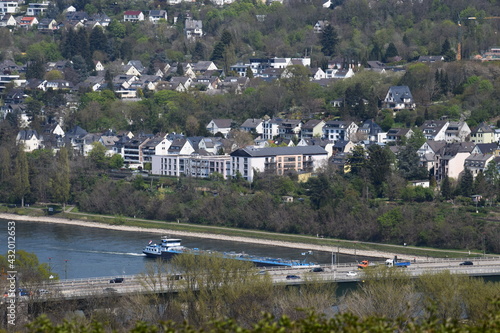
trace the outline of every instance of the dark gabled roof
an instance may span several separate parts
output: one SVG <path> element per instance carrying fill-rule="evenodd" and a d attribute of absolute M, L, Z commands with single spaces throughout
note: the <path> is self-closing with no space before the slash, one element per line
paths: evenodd
<path fill-rule="evenodd" d="M 311 130 L 319 124 L 320 124 L 322 120 L 312 119 L 306 122 L 306 123 L 302 125 L 302 129 L 311 129 Z"/>
<path fill-rule="evenodd" d="M 249 118 L 243 122 L 240 127 L 243 128 L 251 128 L 255 129 L 258 125 L 263 123 L 263 120 L 261 119 Z"/>
<path fill-rule="evenodd" d="M 297 146 L 295 147 L 280 147 L 262 148 L 258 148 L 248 147 L 239 149 L 230 154 L 231 156 L 264 157 L 268 156 L 285 155 L 325 155 L 327 154 L 326 150 L 319 146 Z"/>
<path fill-rule="evenodd" d="M 230 128 L 233 122 L 233 120 L 231 119 L 212 119 L 212 120 L 218 128 Z"/>
<path fill-rule="evenodd" d="M 472 130 L 471 135 L 479 133 L 477 132 L 488 133 L 492 133 L 494 132 L 493 128 L 489 125 L 483 122 L 484 123 L 482 123 Z"/>
<path fill-rule="evenodd" d="M 426 142 L 430 149 L 436 153 L 437 152 L 441 149 L 446 145 L 446 143 L 445 141 L 441 141 L 427 140 Z"/>
<path fill-rule="evenodd" d="M 66 132 L 66 136 L 73 137 L 83 137 L 88 134 L 88 132 L 82 128 L 78 126 L 73 127 L 73 128 Z"/>
<path fill-rule="evenodd" d="M 35 139 L 39 139 L 39 136 L 36 130 L 21 130 L 18 134 L 18 140 L 22 140 L 25 141 L 30 140 L 34 137 Z"/>
<path fill-rule="evenodd" d="M 413 102 L 413 98 L 410 90 L 408 86 L 391 86 L 388 93 L 392 95 L 395 102 L 398 102 L 403 103 L 405 99 L 409 98 Z"/>
<path fill-rule="evenodd" d="M 475 144 L 471 142 L 458 142 L 456 143 L 449 143 L 445 145 L 441 150 L 440 148 L 439 155 L 440 153 L 442 159 L 450 159 L 460 153 L 466 152 L 471 153 L 475 146 Z"/>
<path fill-rule="evenodd" d="M 476 146 L 482 154 L 491 154 L 493 153 L 499 148 L 497 143 L 477 143 Z"/>

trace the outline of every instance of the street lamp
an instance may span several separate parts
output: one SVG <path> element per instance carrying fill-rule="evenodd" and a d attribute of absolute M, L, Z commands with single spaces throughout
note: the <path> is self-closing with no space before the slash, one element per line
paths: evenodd
<path fill-rule="evenodd" d="M 67 263 L 69 259 L 65 259 L 64 262 L 65 260 L 65 279 L 67 279 Z"/>

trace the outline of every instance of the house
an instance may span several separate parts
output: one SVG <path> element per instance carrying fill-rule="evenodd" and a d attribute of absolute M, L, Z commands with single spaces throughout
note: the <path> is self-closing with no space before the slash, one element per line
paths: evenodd
<path fill-rule="evenodd" d="M 329 26 L 329 21 L 323 20 L 318 20 L 314 26 L 313 29 L 314 33 L 322 33 L 324 29 L 328 24 Z"/>
<path fill-rule="evenodd" d="M 442 141 L 447 140 L 446 131 L 449 125 L 449 121 L 443 121 L 427 120 L 420 126 L 420 130 L 422 131 L 424 135 L 427 140 Z M 451 139 L 450 142 L 454 142 Z M 450 135 L 450 140 L 452 137 Z M 453 133 L 453 131 L 449 133 Z"/>
<path fill-rule="evenodd" d="M 446 141 L 438 141 L 428 140 L 418 149 L 417 154 L 419 155 L 420 159 L 421 166 L 425 167 L 429 171 L 434 167 L 436 160 L 436 154 L 446 145 Z"/>
<path fill-rule="evenodd" d="M 185 138 L 181 138 L 173 140 L 168 150 L 168 154 L 189 155 L 196 151 L 195 150 L 190 141 Z"/>
<path fill-rule="evenodd" d="M 51 31 L 56 30 L 58 29 L 58 25 L 56 21 L 53 19 L 46 18 L 42 18 L 39 22 L 38 26 L 38 30 L 45 31 Z"/>
<path fill-rule="evenodd" d="M 318 67 L 319 68 L 312 68 L 310 69 L 312 80 L 316 81 L 321 80 L 326 78 L 326 74 L 322 69 Z"/>
<path fill-rule="evenodd" d="M 154 24 L 156 24 L 161 20 L 167 21 L 167 11 L 165 10 L 150 10 L 148 14 L 148 20 Z"/>
<path fill-rule="evenodd" d="M 406 128 L 392 128 L 387 132 L 386 137 L 386 142 L 388 143 L 390 142 L 398 144 L 406 142 L 413 134 L 413 130 Z"/>
<path fill-rule="evenodd" d="M 1 2 L 0 0 L 0 14 L 6 16 L 4 15 L 11 14 L 16 14 L 20 12 L 19 4 L 20 2 L 16 0 L 16 1 L 2 0 Z"/>
<path fill-rule="evenodd" d="M 82 128 L 78 126 L 76 126 L 71 129 L 65 133 L 64 139 L 65 143 L 71 145 L 75 151 L 76 152 L 82 155 L 83 155 L 84 149 L 84 138 L 88 133 L 87 131 Z"/>
<path fill-rule="evenodd" d="M 105 70 L 104 65 L 99 61 L 94 61 L 95 67 L 94 67 L 97 72 Z"/>
<path fill-rule="evenodd" d="M 472 175 L 475 177 L 480 173 L 484 173 L 484 172 L 487 168 L 490 161 L 494 160 L 495 156 L 496 155 L 488 154 L 472 154 L 466 158 L 464 164 L 464 168 L 465 168 L 471 171 Z"/>
<path fill-rule="evenodd" d="M 218 70 L 218 69 L 214 62 L 210 61 L 199 61 L 196 63 L 192 64 L 191 68 L 195 74 L 203 74 L 207 72 L 207 71 L 211 71 Z"/>
<path fill-rule="evenodd" d="M 172 77 L 169 82 L 169 86 L 171 90 L 175 90 L 179 92 L 184 92 L 188 90 L 191 86 L 193 82 L 193 79 L 189 77 Z"/>
<path fill-rule="evenodd" d="M 21 18 L 18 24 L 21 27 L 28 28 L 33 27 L 33 26 L 38 24 L 38 21 L 36 17 L 30 17 L 26 16 Z"/>
<path fill-rule="evenodd" d="M 200 38 L 203 36 L 203 25 L 201 20 L 195 20 L 189 17 L 185 20 L 185 25 L 184 32 L 187 39 L 193 39 L 197 37 Z"/>
<path fill-rule="evenodd" d="M 265 122 L 261 119 L 248 118 L 250 119 L 245 120 L 240 126 L 240 130 L 260 135 L 263 134 L 263 122 Z"/>
<path fill-rule="evenodd" d="M 435 156 L 434 171 L 434 176 L 437 181 L 442 181 L 447 176 L 450 178 L 458 179 L 460 175 L 463 171 L 466 158 L 470 156 L 475 144 L 471 142 L 458 142 L 456 143 L 448 143 L 437 152 Z"/>
<path fill-rule="evenodd" d="M 17 135 L 16 140 L 16 144 L 18 145 L 22 145 L 25 152 L 31 152 L 37 149 L 43 148 L 42 141 L 41 137 L 38 134 L 36 130 L 21 130 Z"/>
<path fill-rule="evenodd" d="M 441 62 L 445 60 L 444 56 L 438 55 L 434 55 L 436 56 L 429 55 L 431 56 L 420 56 L 417 61 L 420 62 L 426 63 L 430 63 Z"/>
<path fill-rule="evenodd" d="M 140 11 L 128 10 L 130 11 L 125 11 L 123 15 L 123 21 L 126 22 L 135 22 L 144 21 L 144 14 Z"/>
<path fill-rule="evenodd" d="M 480 125 L 475 128 L 471 131 L 470 138 L 471 142 L 478 143 L 489 143 L 496 142 L 495 137 L 495 132 L 492 126 L 488 125 L 485 123 L 481 123 Z"/>
<path fill-rule="evenodd" d="M 10 14 L 5 14 L 0 20 L 0 27 L 15 27 L 17 24 L 17 22 L 15 18 Z"/>
<path fill-rule="evenodd" d="M 207 124 L 206 128 L 211 134 L 215 136 L 218 133 L 222 134 L 225 138 L 227 135 L 230 131 L 232 128 L 233 120 L 229 119 L 213 119 Z"/>
<path fill-rule="evenodd" d="M 29 96 L 25 94 L 23 89 L 13 89 L 9 91 L 9 92 L 5 94 L 4 99 L 5 104 L 21 104 L 25 102 L 25 99 Z"/>
<path fill-rule="evenodd" d="M 142 152 L 143 163 L 152 163 L 153 156 L 160 155 L 167 155 L 170 147 L 172 143 L 171 141 L 167 139 L 165 135 L 156 135 L 150 139 L 141 146 Z"/>
<path fill-rule="evenodd" d="M 49 149 L 55 150 L 56 151 L 63 147 L 64 147 L 65 143 L 64 138 L 65 132 L 58 123 L 50 123 L 52 124 L 47 124 L 43 127 L 42 131 L 43 147 Z"/>
<path fill-rule="evenodd" d="M 143 148 L 149 140 L 150 140 L 154 137 L 151 135 L 140 135 L 128 140 L 124 140 L 121 144 L 121 152 L 125 164 L 132 168 L 144 167 L 144 153 Z"/>
<path fill-rule="evenodd" d="M 29 3 L 28 6 L 26 13 L 29 16 L 43 16 L 44 14 L 47 10 L 49 6 L 50 2 L 48 1 L 44 1 L 40 3 Z"/>
<path fill-rule="evenodd" d="M 335 120 L 333 121 L 327 121 L 323 128 L 323 137 L 328 140 L 336 141 L 341 139 L 346 140 L 351 140 L 358 129 L 358 125 L 351 121 L 343 121 Z"/>
<path fill-rule="evenodd" d="M 252 182 L 257 172 L 267 172 L 279 175 L 283 175 L 290 172 L 297 173 L 310 173 L 316 171 L 319 167 L 327 162 L 328 158 L 327 152 L 319 146 L 303 146 L 299 147 L 284 147 L 262 148 L 247 147 L 238 149 L 230 154 L 231 158 L 231 177 L 241 176 L 247 181 Z"/>
<path fill-rule="evenodd" d="M 273 119 L 268 119 L 264 120 L 263 125 L 263 129 L 262 138 L 266 140 L 271 140 L 275 138 L 275 137 L 279 135 L 279 126 L 283 120 L 279 118 L 271 118 Z"/>
<path fill-rule="evenodd" d="M 297 146 L 319 146 L 326 150 L 329 158 L 330 157 L 331 157 L 334 151 L 334 145 L 332 141 L 319 138 L 313 138 L 302 138 L 297 144 Z"/>
<path fill-rule="evenodd" d="M 372 120 L 374 119 L 368 119 L 358 128 L 358 132 L 357 139 L 360 140 L 367 140 L 371 142 L 378 142 L 378 134 L 383 132 L 381 127 Z"/>
<path fill-rule="evenodd" d="M 155 175 L 174 176 L 178 177 L 185 176 L 199 178 L 208 178 L 216 173 L 221 175 L 225 179 L 231 178 L 231 157 L 227 155 L 208 155 L 192 154 L 188 155 L 180 154 L 175 155 L 160 155 L 152 156 L 152 169 L 151 173 Z"/>
<path fill-rule="evenodd" d="M 139 75 L 145 72 L 146 70 L 147 69 L 143 66 L 141 61 L 139 60 L 131 60 L 126 64 L 129 66 L 133 66 L 139 73 Z M 138 75 L 136 74 L 131 74 L 134 75 Z"/>
<path fill-rule="evenodd" d="M 280 138 L 285 139 L 287 139 L 291 140 L 298 137 L 300 133 L 302 125 L 302 121 L 300 120 L 285 119 L 281 123 L 278 128 Z"/>
<path fill-rule="evenodd" d="M 450 143 L 453 142 L 461 142 L 466 141 L 466 140 L 469 136 L 471 133 L 471 131 L 467 123 L 463 121 L 450 121 L 445 131 L 445 140 Z"/>
<path fill-rule="evenodd" d="M 303 124 L 301 128 L 300 137 L 304 139 L 309 139 L 315 137 L 320 139 L 323 135 L 323 128 L 325 124 L 326 123 L 322 120 L 312 119 Z"/>
<path fill-rule="evenodd" d="M 383 106 L 386 108 L 391 109 L 395 111 L 406 109 L 413 110 L 416 106 L 410 90 L 408 86 L 391 86 L 389 89 L 385 98 L 383 101 Z"/>
<path fill-rule="evenodd" d="M 109 26 L 109 25 L 111 22 L 111 18 L 107 15 L 104 13 L 97 13 L 90 16 L 89 21 L 92 21 L 98 23 L 100 26 L 105 27 Z"/>
<path fill-rule="evenodd" d="M 498 156 L 500 156 L 500 148 L 496 142 L 494 143 L 479 143 L 477 144 L 472 152 L 472 154 L 488 154 Z"/>

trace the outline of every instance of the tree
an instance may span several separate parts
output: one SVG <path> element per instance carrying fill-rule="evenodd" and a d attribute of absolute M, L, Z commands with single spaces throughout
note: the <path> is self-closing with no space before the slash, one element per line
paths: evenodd
<path fill-rule="evenodd" d="M 224 43 L 220 42 L 217 42 L 213 50 L 212 54 L 210 58 L 211 61 L 219 61 L 223 59 L 224 57 L 225 46 Z"/>
<path fill-rule="evenodd" d="M 63 147 L 58 151 L 57 157 L 56 172 L 52 181 L 52 191 L 54 199 L 58 202 L 63 204 L 63 211 L 65 208 L 65 203 L 69 200 L 70 196 L 70 172 L 68 152 L 67 148 Z"/>
<path fill-rule="evenodd" d="M 352 173 L 356 175 L 360 175 L 363 169 L 365 169 L 367 164 L 366 156 L 366 152 L 364 148 L 362 146 L 358 145 L 354 147 L 354 148 L 349 156 L 348 161 L 350 168 Z"/>
<path fill-rule="evenodd" d="M 320 38 L 321 46 L 321 51 L 327 56 L 331 56 L 335 55 L 337 46 L 339 42 L 339 39 L 336 31 L 332 25 L 328 24 L 323 31 L 323 32 Z"/>
<path fill-rule="evenodd" d="M 398 50 L 397 49 L 393 42 L 389 43 L 388 47 L 386 50 L 385 57 L 386 61 L 389 60 L 389 61 L 394 58 L 398 56 L 399 56 Z"/>
<path fill-rule="evenodd" d="M 94 164 L 97 169 L 104 169 L 108 168 L 108 161 L 106 155 L 106 147 L 102 144 L 99 142 L 96 142 L 92 143 L 92 148 L 88 155 L 89 158 Z"/>
<path fill-rule="evenodd" d="M 249 65 L 246 70 L 246 77 L 250 79 L 254 77 L 254 75 L 252 70 Z"/>
<path fill-rule="evenodd" d="M 100 51 L 105 52 L 107 49 L 108 45 L 107 38 L 103 31 L 102 27 L 98 26 L 93 28 L 89 38 L 89 41 L 90 51 L 92 55 L 95 51 Z"/>
<path fill-rule="evenodd" d="M 14 185 L 13 190 L 16 198 L 21 201 L 21 206 L 24 207 L 25 198 L 30 192 L 30 184 L 28 163 L 26 155 L 22 146 L 18 149 L 15 161 Z"/>
<path fill-rule="evenodd" d="M 394 319 L 401 318 L 410 318 L 419 310 L 418 303 L 418 294 L 415 289 L 414 285 L 410 276 L 405 270 L 379 266 L 379 267 L 363 270 L 363 282 L 358 289 L 346 296 L 345 305 L 348 311 L 362 318 L 367 318 L 371 316 L 377 316 Z"/>
<path fill-rule="evenodd" d="M 370 177 L 374 186 L 377 188 L 379 196 L 383 195 L 383 186 L 391 172 L 392 154 L 388 148 L 377 145 L 373 145 L 369 147 L 368 152 L 367 166 L 370 172 Z"/>
<path fill-rule="evenodd" d="M 184 76 L 184 69 L 182 63 L 179 62 L 177 65 L 176 75 L 177 74 L 179 76 Z"/>
<path fill-rule="evenodd" d="M 474 190 L 473 183 L 474 185 L 474 178 L 471 171 L 467 168 L 465 168 L 462 175 L 460 179 L 459 187 L 459 191 L 462 196 L 469 197 L 473 195 L 472 191 Z"/>
<path fill-rule="evenodd" d="M 44 63 L 40 60 L 33 60 L 35 61 L 31 61 L 27 64 L 26 73 L 26 79 L 32 79 L 34 78 L 39 79 L 43 79 L 46 72 L 45 73 Z"/>
<path fill-rule="evenodd" d="M 442 195 L 444 199 L 448 200 L 452 198 L 452 194 L 453 192 L 451 187 L 451 183 L 449 177 L 446 175 L 442 181 L 441 184 L 441 195 Z"/>

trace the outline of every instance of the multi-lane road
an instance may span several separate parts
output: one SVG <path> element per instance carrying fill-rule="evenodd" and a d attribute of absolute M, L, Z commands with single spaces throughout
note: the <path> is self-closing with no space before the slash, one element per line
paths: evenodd
<path fill-rule="evenodd" d="M 124 295 L 130 293 L 173 292 L 183 287 L 177 278 L 171 276 L 157 277 L 150 277 L 146 275 L 123 276 L 123 283 L 110 283 L 115 277 L 105 277 L 85 279 L 60 280 L 41 287 L 43 291 L 40 298 L 82 298 L 94 296 Z M 353 263 L 334 266 L 328 265 L 321 266 L 323 272 L 312 272 L 308 269 L 294 269 L 270 268 L 258 270 L 256 274 L 268 274 L 276 284 L 301 284 L 312 280 L 328 282 L 336 282 L 340 283 L 361 281 L 363 277 L 363 270 L 358 270 L 357 265 Z M 423 262 L 412 262 L 408 268 L 398 268 L 394 267 L 391 269 L 405 269 L 411 276 L 417 276 L 426 272 L 438 272 L 447 270 L 452 273 L 476 276 L 500 276 L 500 257 L 496 258 L 466 259 L 472 261 L 474 265 L 460 265 L 464 260 L 435 259 Z M 289 279 L 290 275 L 298 276 L 299 278 Z"/>

